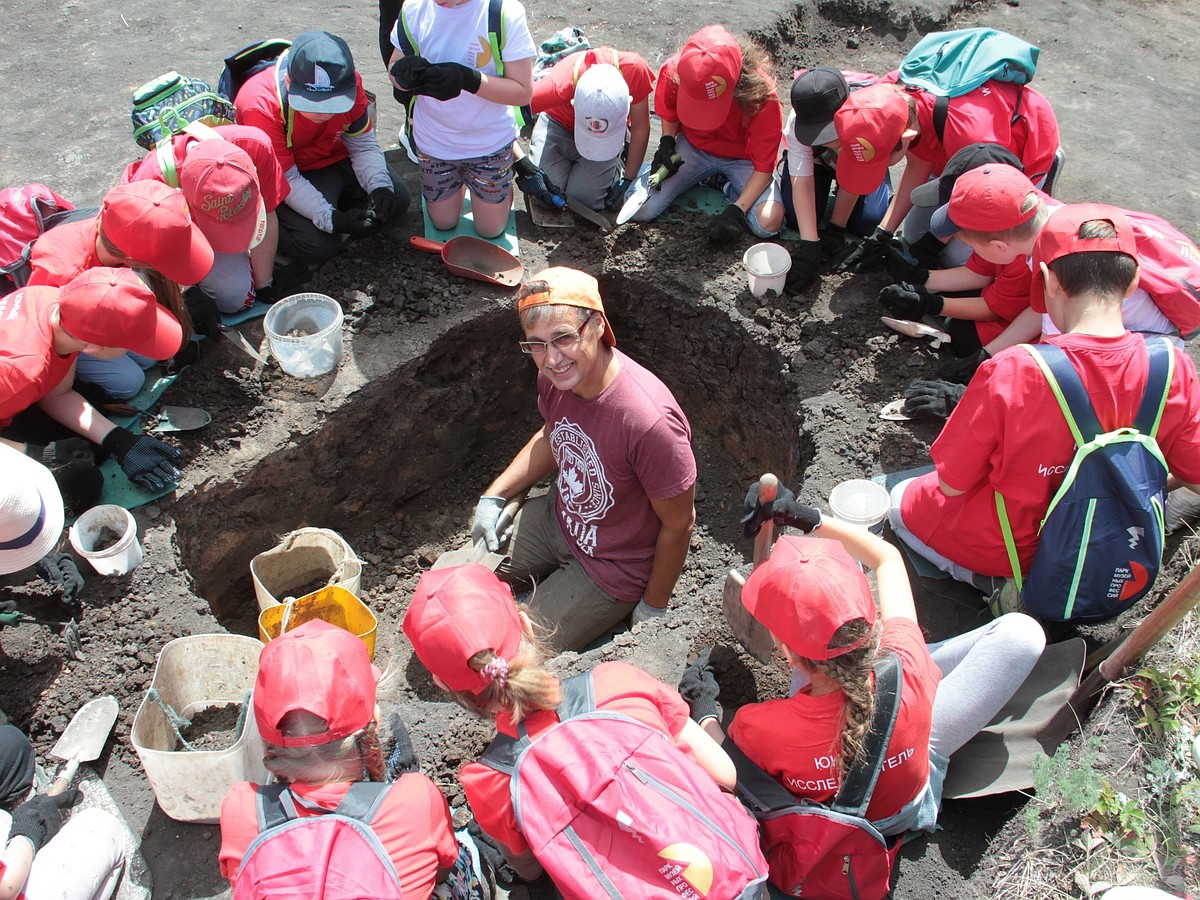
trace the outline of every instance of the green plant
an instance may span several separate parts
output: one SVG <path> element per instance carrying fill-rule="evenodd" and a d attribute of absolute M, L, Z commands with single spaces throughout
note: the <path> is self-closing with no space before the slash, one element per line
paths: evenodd
<path fill-rule="evenodd" d="M 1135 724 L 1135 728 L 1147 730 L 1155 739 L 1187 729 L 1196 734 L 1200 709 L 1200 669 L 1175 662 L 1166 670 L 1144 668 L 1121 685 L 1131 691 L 1142 714 Z"/>
<path fill-rule="evenodd" d="M 1031 837 L 1040 831 L 1042 814 L 1047 813 L 1073 816 L 1085 814 L 1094 808 L 1106 784 L 1095 769 L 1100 755 L 1101 739 L 1093 736 L 1073 753 L 1065 751 L 1065 745 L 1052 757 L 1041 755 L 1034 758 L 1032 768 L 1035 796 L 1025 808 L 1023 814 L 1025 826 Z"/>

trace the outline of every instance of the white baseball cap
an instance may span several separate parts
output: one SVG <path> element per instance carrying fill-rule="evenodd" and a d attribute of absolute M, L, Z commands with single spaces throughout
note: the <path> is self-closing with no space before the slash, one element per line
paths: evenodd
<path fill-rule="evenodd" d="M 631 98 L 627 84 L 616 67 L 606 64 L 596 64 L 587 69 L 579 79 L 576 85 L 574 100 L 575 124 L 574 133 L 576 148 L 583 158 L 594 161 L 609 161 L 619 156 L 624 145 Z"/>
<path fill-rule="evenodd" d="M 62 534 L 64 523 L 64 511 L 62 497 L 52 474 L 47 468 L 14 448 L 0 442 L 0 574 L 9 574 L 31 566 L 50 552 L 57 544 Z"/>

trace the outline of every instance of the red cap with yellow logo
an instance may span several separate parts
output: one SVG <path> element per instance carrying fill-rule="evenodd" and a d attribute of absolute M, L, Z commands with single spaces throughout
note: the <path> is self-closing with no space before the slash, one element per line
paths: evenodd
<path fill-rule="evenodd" d="M 726 121 L 733 103 L 734 91 L 742 70 L 743 57 L 737 41 L 730 32 L 720 26 L 713 25 L 704 28 L 689 39 L 681 52 L 677 66 L 679 87 L 676 110 L 683 127 L 699 132 L 714 132 Z"/>
<path fill-rule="evenodd" d="M 840 146 L 836 170 L 836 180 L 841 187 L 855 194 L 868 195 L 877 189 L 885 178 L 891 154 L 900 141 L 908 123 L 908 106 L 903 96 L 893 84 L 877 84 L 852 93 L 835 115 L 834 122 Z"/>

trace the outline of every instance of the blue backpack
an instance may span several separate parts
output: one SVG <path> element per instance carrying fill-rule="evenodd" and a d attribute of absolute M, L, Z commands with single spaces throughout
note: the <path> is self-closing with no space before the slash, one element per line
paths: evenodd
<path fill-rule="evenodd" d="M 1133 425 L 1105 432 L 1099 423 L 1081 379 L 1065 353 L 1055 345 L 1022 345 L 1036 360 L 1047 379 L 1078 447 L 1040 526 L 1038 544 L 1028 573 L 1023 577 L 1002 494 L 995 492 L 997 511 L 1015 581 L 1026 609 L 1042 619 L 1057 621 L 1102 621 L 1118 615 L 1146 594 L 1154 584 L 1160 566 L 1164 542 L 1163 509 L 1169 470 L 1155 439 L 1172 380 L 1175 360 L 1173 347 L 1164 337 L 1146 340 L 1149 362 L 1146 387 Z"/>
<path fill-rule="evenodd" d="M 1028 84 L 1034 76 L 1040 48 L 1005 32 L 989 28 L 969 28 L 947 32 L 932 32 L 920 40 L 904 58 L 899 69 L 899 82 L 903 85 L 924 90 L 935 96 L 934 125 L 939 142 L 943 140 L 950 99 L 967 94 L 991 80 L 1009 82 L 1021 85 Z M 1019 116 L 1020 96 L 1013 117 L 1014 124 Z"/>

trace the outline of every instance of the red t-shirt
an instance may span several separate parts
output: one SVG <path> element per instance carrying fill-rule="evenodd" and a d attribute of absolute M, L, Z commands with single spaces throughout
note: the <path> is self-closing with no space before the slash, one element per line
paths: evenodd
<path fill-rule="evenodd" d="M 622 662 L 606 662 L 592 670 L 594 695 L 597 708 L 609 712 L 622 713 L 660 732 L 686 752 L 687 748 L 677 740 L 689 718 L 689 707 L 677 691 L 641 670 Z M 471 762 L 460 768 L 459 777 L 472 812 L 483 830 L 509 848 L 512 855 L 519 855 L 530 849 L 517 825 L 512 805 L 509 777 L 481 763 Z M 527 717 L 524 722 L 528 734 L 535 737 L 559 722 L 554 711 L 542 710 Z M 510 715 L 504 712 L 496 720 L 497 732 L 513 737 L 517 737 L 517 728 Z"/>
<path fill-rule="evenodd" d="M 270 139 L 260 128 L 241 125 L 218 126 L 215 130 L 221 138 L 237 146 L 248 154 L 256 170 L 263 202 L 267 212 L 274 211 L 290 192 L 291 188 L 285 177 L 277 159 Z M 122 175 L 121 184 L 152 179 L 166 184 L 159 161 L 157 151 L 151 151 L 141 160 L 130 163 Z M 201 139 L 188 133 L 182 133 L 173 137 L 172 147 L 177 171 L 182 167 L 188 146 Z"/>
<path fill-rule="evenodd" d="M 981 295 L 989 308 L 998 318 L 992 321 L 978 321 L 974 324 L 981 343 L 985 345 L 1000 335 L 1018 315 L 1030 306 L 1029 294 L 1032 275 L 1027 256 L 1021 256 L 1004 266 L 991 263 L 973 252 L 965 264 L 966 268 L 978 274 L 992 277 L 992 282 L 982 288 Z"/>
<path fill-rule="evenodd" d="M 797 798 L 825 802 L 833 799 L 841 785 L 836 770 L 844 727 L 844 693 L 839 690 L 815 697 L 801 692 L 791 697 L 743 706 L 736 712 L 728 736 L 753 762 L 788 788 Z M 895 815 L 925 788 L 929 773 L 929 745 L 934 697 L 941 674 L 929 654 L 919 627 L 911 619 L 894 618 L 884 624 L 880 647 L 895 650 L 902 663 L 901 706 L 882 769 L 868 809 L 868 819 L 876 820 Z"/>
<path fill-rule="evenodd" d="M 62 357 L 53 348 L 53 336 L 50 323 L 50 314 L 58 298 L 58 289 L 45 286 L 28 286 L 0 298 L 0 428 L 7 427 L 15 416 L 39 402 L 68 375 L 78 353 Z"/>
<path fill-rule="evenodd" d="M 401 776 L 391 787 L 371 826 L 395 866 L 404 896 L 425 900 L 433 894 L 438 870 L 451 868 L 460 852 L 453 832 L 448 804 L 434 783 L 421 773 L 409 773 Z M 220 820 L 221 840 L 219 859 L 221 874 L 234 883 L 245 852 L 258 833 L 255 786 L 249 782 L 239 782 L 230 789 L 222 804 Z M 292 790 L 307 801 L 330 811 L 335 808 L 349 789 L 349 782 L 318 786 L 293 783 Z M 298 812 L 301 818 L 316 814 L 297 803 Z"/>
<path fill-rule="evenodd" d="M 368 109 L 368 102 L 360 74 L 356 72 L 357 92 L 353 107 L 348 112 L 335 115 L 328 122 L 317 123 L 301 114 L 289 109 L 289 127 L 285 129 L 277 80 L 277 66 L 271 66 L 249 78 L 238 92 L 235 103 L 237 124 L 255 126 L 265 133 L 271 141 L 280 168 L 285 173 L 295 165 L 301 172 L 316 170 L 348 158 L 349 153 L 342 141 L 343 135 L 352 136 L 369 132 L 373 125 Z"/>
<path fill-rule="evenodd" d="M 937 470 L 919 478 L 905 490 L 900 514 L 906 526 L 922 541 L 945 557 L 982 575 L 1011 576 L 1011 570 L 995 507 L 994 490 L 1005 496 L 1007 513 L 1022 566 L 1027 569 L 1036 548 L 1038 527 L 1075 451 L 1074 441 L 1043 373 L 1026 350 L 1014 346 L 981 365 L 930 452 Z M 1102 426 L 1107 430 L 1132 423 L 1144 391 L 1148 362 L 1142 335 L 1129 333 L 1109 338 L 1073 334 L 1059 335 L 1047 340 L 1063 348 L 1082 378 Z M 1156 438 L 1172 473 L 1188 484 L 1200 484 L 1200 390 L 1194 365 L 1184 352 L 1176 350 L 1174 378 Z M 950 487 L 965 493 L 948 498 L 938 487 L 938 476 Z"/>
<path fill-rule="evenodd" d="M 708 132 L 697 132 L 681 124 L 681 131 L 693 146 L 719 157 L 730 159 L 742 159 L 752 161 L 755 172 L 774 173 L 782 139 L 783 113 L 775 93 L 754 116 L 747 115 L 736 102 L 732 103 L 726 120 L 715 130 Z M 679 122 L 676 106 L 678 84 L 676 70 L 680 56 L 676 55 L 667 60 L 660 69 L 655 89 L 655 110 L 664 122 Z"/>
<path fill-rule="evenodd" d="M 569 547 L 593 581 L 614 598 L 639 601 L 649 579 L 661 523 L 650 501 L 677 497 L 696 482 L 696 466 L 690 443 L 690 425 L 668 388 L 656 376 L 614 348 L 621 367 L 615 380 L 595 398 L 581 399 L 572 392 L 556 390 L 542 374 L 538 375 L 539 410 L 549 427 L 550 444 L 558 469 L 555 513 Z"/>
<path fill-rule="evenodd" d="M 577 80 L 594 64 L 616 65 L 628 87 L 632 106 L 642 102 L 651 94 L 654 78 L 653 72 L 639 54 L 602 47 L 567 59 L 552 68 L 546 76 L 534 82 L 531 108 L 534 115 L 545 111 L 549 117 L 573 134 L 575 122 L 573 102 Z"/>
<path fill-rule="evenodd" d="M 96 254 L 96 245 L 99 217 L 91 219 L 61 224 L 42 234 L 33 245 L 30 258 L 31 272 L 28 285 L 64 286 L 85 270 L 103 265 Z"/>

